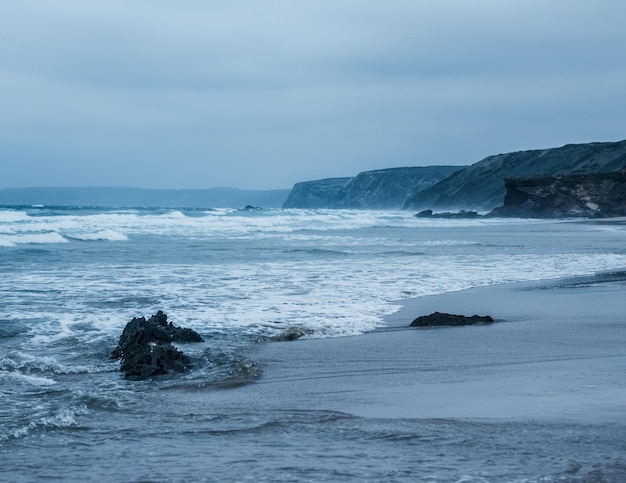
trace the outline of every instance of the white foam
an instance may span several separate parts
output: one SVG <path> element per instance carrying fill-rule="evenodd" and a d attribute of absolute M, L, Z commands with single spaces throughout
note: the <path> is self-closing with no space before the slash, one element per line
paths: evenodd
<path fill-rule="evenodd" d="M 245 212 L 229 209 L 203 212 L 203 216 L 187 216 L 178 210 L 164 213 L 149 211 L 131 211 L 78 214 L 70 212 L 66 214 L 42 215 L 31 217 L 25 212 L 0 212 L 5 217 L 0 222 L 0 233 L 7 233 L 26 238 L 35 234 L 56 233 L 60 236 L 80 240 L 124 241 L 129 234 L 174 235 L 202 238 L 254 236 L 272 235 L 277 233 L 318 232 L 337 230 L 355 230 L 367 228 L 398 227 L 425 227 L 433 225 L 433 221 L 419 219 L 406 212 L 322 210 L 269 210 L 257 212 Z M 475 226 L 481 223 L 502 223 L 496 220 L 466 222 L 445 220 L 440 226 Z M 5 239 L 4 247 L 18 242 Z M 40 238 L 40 243 L 45 243 L 45 238 Z"/>
<path fill-rule="evenodd" d="M 626 266 L 626 255 L 623 251 L 624 229 L 609 234 L 592 226 L 515 220 L 471 220 L 472 229 L 454 220 L 445 220 L 445 225 L 434 227 L 404 212 L 311 211 L 297 210 L 258 212 L 220 210 L 189 218 L 180 212 L 109 212 L 82 216 L 60 216 L 58 220 L 39 221 L 48 229 L 53 225 L 68 236 L 115 241 L 133 234 L 164 234 L 204 240 L 220 238 L 246 243 L 234 246 L 256 247 L 257 241 L 283 250 L 274 258 L 256 259 L 244 253 L 234 259 L 202 261 L 183 258 L 184 262 L 157 263 L 153 260 L 132 263 L 83 266 L 74 271 L 70 267 L 49 265 L 43 270 L 17 273 L 10 279 L 0 279 L 0 291 L 5 294 L 5 317 L 18 320 L 38 318 L 34 311 L 45 309 L 44 322 L 38 323 L 30 343 L 42 346 L 69 337 L 78 337 L 87 342 L 117 335 L 130 318 L 164 309 L 176 323 L 204 331 L 237 327 L 251 332 L 276 330 L 293 325 L 303 325 L 324 336 L 359 334 L 379 326 L 398 299 L 453 291 L 483 285 L 569 276 Z M 583 236 L 614 237 L 617 251 L 579 249 L 570 251 L 557 245 L 546 251 L 542 247 L 520 248 L 517 236 L 507 233 L 514 228 L 529 240 L 534 240 L 527 230 L 544 230 L 543 225 L 565 239 L 575 239 L 581 231 Z M 148 302 L 115 305 L 116 300 L 135 299 Z M 494 226 L 498 229 L 484 232 L 480 224 Z M 490 234 L 502 237 L 505 241 L 491 240 Z M 39 294 L 45 294 L 45 306 L 40 303 Z M 106 300 L 94 310 L 93 302 Z"/>
<path fill-rule="evenodd" d="M 48 386 L 58 384 L 54 379 L 43 377 L 13 372 L 9 373 L 3 373 L 8 377 L 15 379 L 21 382 L 25 382 L 31 385 L 38 386 Z"/>
<path fill-rule="evenodd" d="M 425 246 L 464 246 L 475 245 L 479 245 L 481 243 L 464 240 L 427 240 L 420 243 L 420 245 Z"/>
<path fill-rule="evenodd" d="M 181 211 L 160 212 L 148 210 L 109 211 L 94 213 L 41 214 L 37 216 L 29 216 L 26 212 L 0 211 L 5 220 L 0 220 L 0 233 L 12 235 L 16 238 L 0 237 L 1 246 L 12 246 L 18 243 L 58 243 L 64 237 L 78 240 L 125 241 L 129 235 L 170 235 L 195 238 L 264 237 L 280 234 L 316 233 L 340 230 L 354 230 L 389 227 L 404 228 L 452 227 L 457 228 L 473 226 L 523 223 L 518 221 L 492 219 L 480 220 L 426 220 L 417 218 L 406 212 L 347 210 L 267 210 L 250 212 L 226 209 L 205 212 L 200 216 L 187 216 Z M 57 233 L 57 239 L 45 237 L 50 233 Z M 38 236 L 38 241 L 26 241 L 34 236 Z"/>
<path fill-rule="evenodd" d="M 78 240 L 89 241 L 127 241 L 128 237 L 122 233 L 113 230 L 107 229 L 108 230 L 103 230 L 92 233 L 88 233 L 74 234 L 71 238 Z"/>
<path fill-rule="evenodd" d="M 11 375 L 11 377 L 20 378 L 27 382 L 40 383 L 45 385 L 46 381 L 52 381 L 51 384 L 55 383 L 54 379 L 43 376 L 41 374 L 56 375 L 81 374 L 107 372 L 111 370 L 110 364 L 92 365 L 74 365 L 70 366 L 60 363 L 53 357 L 36 355 L 18 351 L 0 359 L 0 372 Z M 42 335 L 32 341 L 38 345 L 45 345 L 50 342 L 50 338 Z M 64 335 L 65 338 L 75 333 L 71 331 L 67 331 Z"/>
<path fill-rule="evenodd" d="M 89 414 L 89 410 L 83 405 L 79 406 L 72 406 L 59 410 L 48 416 L 42 416 L 21 427 L 11 429 L 4 433 L 0 433 L 0 443 L 11 439 L 17 439 L 28 435 L 31 431 L 41 429 L 62 429 L 77 426 L 76 416 Z"/>
<path fill-rule="evenodd" d="M 49 232 L 45 233 L 29 233 L 10 235 L 5 235 L 0 238 L 0 246 L 8 247 L 23 244 L 40 244 L 63 243 L 68 243 L 68 240 L 58 233 L 54 232 Z"/>
<path fill-rule="evenodd" d="M 14 247 L 15 245 L 15 243 L 11 241 L 8 237 L 0 235 L 0 247 Z"/>
<path fill-rule="evenodd" d="M 23 211 L 8 210 L 0 209 L 0 223 L 8 223 L 19 222 L 30 219 L 27 213 Z"/>
<path fill-rule="evenodd" d="M 169 266 L 155 266 L 129 274 L 123 279 L 116 279 L 114 284 L 85 287 L 83 277 L 71 274 L 64 280 L 68 298 L 83 298 L 82 292 L 105 289 L 112 297 L 127 295 L 137 289 L 135 276 L 142 278 L 142 292 L 164 302 L 174 323 L 191 327 L 202 332 L 235 327 L 252 331 L 277 329 L 295 325 L 301 325 L 315 330 L 318 336 L 335 336 L 356 335 L 380 326 L 384 316 L 394 310 L 393 302 L 405 296 L 419 296 L 453 291 L 488 284 L 542 279 L 585 273 L 626 265 L 626 255 L 564 255 L 506 256 L 498 255 L 448 256 L 422 260 L 419 264 L 407 265 L 403 259 L 354 260 L 337 264 L 327 260 L 265 263 L 252 266 L 245 264 L 233 264 L 214 266 L 176 265 L 176 275 Z M 101 333 L 118 334 L 123 325 L 134 316 L 151 314 L 163 306 L 155 305 L 138 314 L 130 308 L 123 311 L 117 308 L 90 315 L 87 307 L 78 306 L 73 309 L 48 314 L 57 322 L 31 340 L 35 344 L 46 344 L 71 336 L 86 336 L 75 328 L 88 323 Z M 121 273 L 129 267 L 109 267 L 115 273 Z M 91 331 L 86 334 L 92 341 L 97 334 Z M 38 283 L 46 284 L 46 273 Z M 54 372 L 69 370 L 55 367 Z"/>

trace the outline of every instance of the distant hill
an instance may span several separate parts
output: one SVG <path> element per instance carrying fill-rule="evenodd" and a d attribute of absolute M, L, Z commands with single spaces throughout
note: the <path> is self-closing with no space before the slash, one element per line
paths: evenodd
<path fill-rule="evenodd" d="M 86 188 L 10 188 L 0 189 L 0 205 L 37 205 L 70 206 L 111 207 L 123 208 L 127 207 L 188 208 L 239 208 L 249 205 L 266 208 L 280 208 L 291 190 L 242 190 L 230 188 L 217 188 L 202 190 L 151 189 L 125 188 Z"/>
<path fill-rule="evenodd" d="M 293 188 L 283 206 L 285 208 L 386 209 L 400 209 L 408 199 L 416 193 L 431 186 L 463 168 L 463 166 L 429 166 L 427 167 L 412 167 L 392 168 L 362 172 L 351 178 L 333 178 L 297 183 Z"/>
<path fill-rule="evenodd" d="M 558 148 L 524 151 L 490 156 L 462 170 L 456 172 L 447 178 L 424 190 L 418 192 L 405 203 L 404 208 L 418 211 L 427 209 L 438 210 L 470 210 L 488 211 L 502 205 L 505 197 L 505 179 L 538 176 L 551 176 L 620 171 L 626 164 L 626 140 L 618 142 L 602 142 L 582 144 L 571 144 Z"/>

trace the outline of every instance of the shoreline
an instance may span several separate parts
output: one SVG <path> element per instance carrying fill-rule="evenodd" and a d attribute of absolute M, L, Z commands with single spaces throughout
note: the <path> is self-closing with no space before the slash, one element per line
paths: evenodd
<path fill-rule="evenodd" d="M 467 419 L 523 421 L 545 421 L 623 424 L 626 413 L 626 356 L 626 323 L 623 318 L 626 271 L 615 270 L 591 276 L 488 286 L 449 293 L 402 300 L 399 311 L 386 317 L 387 326 L 359 336 L 323 339 L 301 339 L 296 341 L 266 344 L 255 350 L 255 358 L 264 372 L 260 380 L 223 397 L 255 401 L 265 409 L 282 410 L 286 409 L 335 411 L 368 418 Z M 412 319 L 435 311 L 472 315 L 492 315 L 497 321 L 492 324 L 460 327 L 408 328 Z"/>
<path fill-rule="evenodd" d="M 518 292 L 564 288 L 582 288 L 589 285 L 599 285 L 624 282 L 626 289 L 626 267 L 614 269 L 602 271 L 591 274 L 570 276 L 518 282 L 506 282 L 489 285 L 485 285 L 444 293 L 398 299 L 392 303 L 400 307 L 397 311 L 384 317 L 386 326 L 376 330 L 386 330 L 397 327 L 402 328 L 405 321 L 407 326 L 417 315 L 427 315 L 415 311 L 426 310 L 432 307 L 431 311 L 450 312 L 456 307 L 465 315 L 474 315 L 468 312 L 475 309 L 478 315 L 493 315 L 497 320 L 497 316 L 488 311 L 502 311 L 506 306 L 505 313 L 512 310 L 509 304 L 498 304 L 497 296 L 514 296 L 515 301 L 519 301 L 520 294 Z M 537 307 L 534 316 L 539 316 L 538 312 L 541 307 Z"/>

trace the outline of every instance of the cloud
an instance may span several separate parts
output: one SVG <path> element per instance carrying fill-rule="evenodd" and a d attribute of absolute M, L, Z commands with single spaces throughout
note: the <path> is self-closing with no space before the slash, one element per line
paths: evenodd
<path fill-rule="evenodd" d="M 582 1 L 456 1 L 416 2 L 411 0 L 371 1 L 180 1 L 22 1 L 0 6 L 0 160 L 11 164 L 2 181 L 5 185 L 64 184 L 205 187 L 224 184 L 245 187 L 284 187 L 311 177 L 352 175 L 359 171 L 390 166 L 474 162 L 494 152 L 560 145 L 564 143 L 622 139 L 626 111 L 622 93 L 626 78 L 626 65 L 622 60 L 626 34 L 620 21 L 626 13 L 626 5 L 616 1 L 590 3 Z"/>

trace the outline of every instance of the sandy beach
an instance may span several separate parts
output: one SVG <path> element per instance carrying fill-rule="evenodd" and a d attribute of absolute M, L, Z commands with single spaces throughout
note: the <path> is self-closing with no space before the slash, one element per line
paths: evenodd
<path fill-rule="evenodd" d="M 265 373 L 259 382 L 223 395 L 229 399 L 240 396 L 248 402 L 252 399 L 269 408 L 342 411 L 357 416 L 387 418 L 477 418 L 483 419 L 572 421 L 594 423 L 623 423 L 626 419 L 626 367 L 625 272 L 563 280 L 493 286 L 403 301 L 403 307 L 387 319 L 388 327 L 362 336 L 267 344 L 255 356 Z M 435 328 L 408 328 L 413 318 L 435 311 L 472 315 L 492 315 L 498 322 L 489 325 Z"/>

